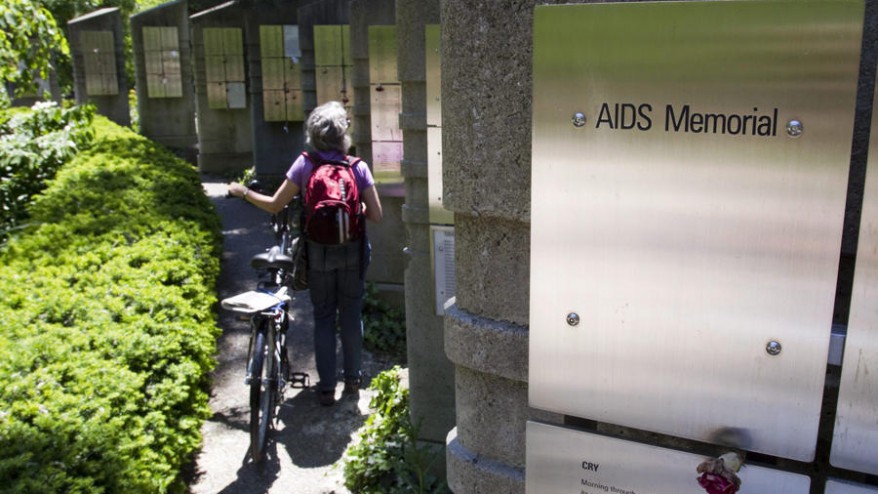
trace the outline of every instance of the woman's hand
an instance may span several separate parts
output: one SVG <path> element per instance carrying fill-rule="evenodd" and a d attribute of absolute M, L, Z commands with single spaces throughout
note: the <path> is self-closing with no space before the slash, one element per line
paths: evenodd
<path fill-rule="evenodd" d="M 229 194 L 235 197 L 244 197 L 245 193 L 249 192 L 249 188 L 237 182 L 229 183 Z"/>

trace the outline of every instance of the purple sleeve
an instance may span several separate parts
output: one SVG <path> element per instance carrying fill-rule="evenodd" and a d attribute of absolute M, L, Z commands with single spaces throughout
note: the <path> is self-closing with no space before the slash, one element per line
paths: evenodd
<path fill-rule="evenodd" d="M 286 178 L 299 186 L 301 190 L 304 190 L 306 184 L 304 184 L 305 176 L 304 177 L 305 161 L 304 157 L 300 154 L 286 173 Z"/>
<path fill-rule="evenodd" d="M 375 184 L 371 171 L 366 163 L 361 160 L 357 165 L 354 170 L 357 182 L 357 186 L 360 191 L 365 190 L 371 187 Z"/>

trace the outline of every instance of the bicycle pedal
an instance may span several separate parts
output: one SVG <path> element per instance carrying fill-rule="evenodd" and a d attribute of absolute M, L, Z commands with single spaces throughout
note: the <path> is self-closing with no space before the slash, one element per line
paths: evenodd
<path fill-rule="evenodd" d="M 300 372 L 294 372 L 290 374 L 290 386 L 293 388 L 306 388 L 310 387 L 310 379 L 309 374 Z"/>
<path fill-rule="evenodd" d="M 251 384 L 252 380 L 252 376 L 248 375 L 245 377 L 244 384 L 249 386 Z"/>

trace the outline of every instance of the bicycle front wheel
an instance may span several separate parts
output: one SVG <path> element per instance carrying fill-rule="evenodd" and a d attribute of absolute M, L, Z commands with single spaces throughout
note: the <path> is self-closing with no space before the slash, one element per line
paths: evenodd
<path fill-rule="evenodd" d="M 250 394 L 250 415 L 251 457 L 256 462 L 261 462 L 264 458 L 267 439 L 270 426 L 274 413 L 274 368 L 272 332 L 268 328 L 268 324 L 264 323 L 256 333 L 252 356 Z"/>

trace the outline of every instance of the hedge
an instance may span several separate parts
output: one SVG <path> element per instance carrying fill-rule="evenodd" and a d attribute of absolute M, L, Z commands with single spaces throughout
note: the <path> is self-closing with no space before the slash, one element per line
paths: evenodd
<path fill-rule="evenodd" d="M 208 415 L 208 372 L 213 368 L 216 337 L 215 292 L 221 242 L 219 219 L 202 190 L 196 171 L 160 146 L 101 117 L 95 117 L 95 142 L 63 167 L 30 207 L 30 228 L 10 240 L 0 253 L 0 483 L 5 492 L 128 493 L 185 492 L 180 472 L 200 445 L 200 426 Z"/>

